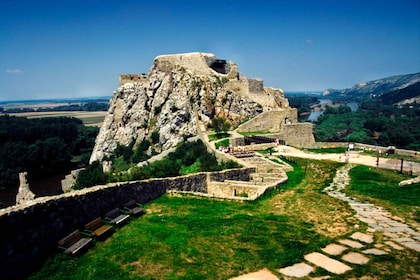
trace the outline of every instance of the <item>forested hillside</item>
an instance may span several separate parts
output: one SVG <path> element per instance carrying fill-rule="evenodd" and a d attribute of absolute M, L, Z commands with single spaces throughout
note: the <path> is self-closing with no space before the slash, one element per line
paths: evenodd
<path fill-rule="evenodd" d="M 375 101 L 369 100 L 365 100 L 360 103 L 359 110 L 355 112 L 351 112 L 350 108 L 343 105 L 337 108 L 327 107 L 327 109 L 315 124 L 314 133 L 317 141 L 347 141 L 371 144 L 377 144 L 381 146 L 394 146 L 405 149 L 420 150 L 420 112 L 420 105 L 417 103 L 400 107 L 389 105 L 385 105 Z"/>
<path fill-rule="evenodd" d="M 19 184 L 18 177 L 18 173 L 24 171 L 28 171 L 29 179 L 41 175 L 45 175 L 67 167 L 73 162 L 87 162 L 95 140 L 98 131 L 98 127 L 88 127 L 84 126 L 81 120 L 74 118 L 61 117 L 32 119 L 5 115 L 0 117 L 0 186 L 5 187 Z"/>

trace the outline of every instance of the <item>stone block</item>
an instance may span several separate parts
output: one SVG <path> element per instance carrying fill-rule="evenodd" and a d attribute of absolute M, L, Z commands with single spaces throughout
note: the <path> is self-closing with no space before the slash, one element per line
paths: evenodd
<path fill-rule="evenodd" d="M 342 245 L 336 244 L 330 244 L 321 250 L 324 252 L 330 255 L 341 255 L 344 251 L 348 249 L 347 247 Z"/>
<path fill-rule="evenodd" d="M 352 269 L 351 267 L 337 260 L 328 257 L 320 253 L 316 252 L 312 253 L 311 253 L 304 256 L 305 260 L 314 264 L 332 273 L 337 274 L 342 274 Z"/>
<path fill-rule="evenodd" d="M 343 260 L 350 263 L 354 264 L 363 265 L 368 263 L 370 259 L 367 257 L 359 253 L 355 252 L 350 252 L 348 253 L 342 257 Z"/>
<path fill-rule="evenodd" d="M 357 248 L 355 249 L 363 248 L 364 246 L 364 245 L 356 241 L 351 240 L 347 239 L 340 239 L 339 242 L 340 243 L 344 245 L 346 245 L 352 248 Z"/>
<path fill-rule="evenodd" d="M 373 236 L 371 235 L 359 232 L 355 232 L 355 233 L 351 235 L 351 238 L 365 243 L 373 243 Z"/>
<path fill-rule="evenodd" d="M 276 280 L 280 279 L 271 272 L 271 271 L 266 268 L 260 270 L 259 271 L 247 274 L 232 278 L 229 279 L 232 280 L 254 280 L 258 279 L 265 280 Z"/>
<path fill-rule="evenodd" d="M 291 266 L 280 269 L 279 268 L 279 272 L 287 276 L 299 278 L 304 277 L 308 275 L 315 270 L 314 269 L 312 266 L 304 263 L 298 263 Z"/>
<path fill-rule="evenodd" d="M 382 250 L 375 248 L 371 248 L 373 249 L 368 249 L 361 252 L 365 254 L 380 255 L 387 255 L 388 253 Z"/>

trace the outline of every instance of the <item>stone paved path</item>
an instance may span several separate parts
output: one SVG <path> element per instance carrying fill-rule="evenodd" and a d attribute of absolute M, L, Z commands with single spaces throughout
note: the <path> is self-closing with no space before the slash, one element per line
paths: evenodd
<path fill-rule="evenodd" d="M 406 225 L 401 218 L 392 216 L 392 214 L 381 207 L 349 197 L 343 191 L 348 184 L 350 180 L 348 172 L 353 166 L 348 164 L 338 169 L 332 184 L 323 190 L 329 195 L 333 197 L 347 202 L 356 213 L 356 217 L 360 220 L 368 224 L 368 228 L 367 233 L 360 232 L 356 232 L 349 237 L 338 240 L 340 244 L 332 243 L 321 249 L 321 252 L 313 252 L 304 256 L 305 262 L 298 263 L 288 267 L 281 268 L 277 272 L 288 277 L 299 278 L 309 276 L 318 266 L 333 274 L 342 274 L 353 269 L 353 267 L 368 264 L 371 260 L 371 255 L 381 255 L 392 254 L 392 250 L 412 250 L 420 252 L 420 230 Z M 274 274 L 270 274 L 269 278 L 263 277 L 259 278 L 257 273 L 243 275 L 235 278 L 235 280 L 254 279 L 278 279 Z M 375 243 L 373 232 L 380 231 L 384 233 L 385 238 L 381 244 Z M 266 268 L 263 272 L 268 273 Z"/>
<path fill-rule="evenodd" d="M 384 232 L 384 235 L 388 237 L 392 243 L 396 243 L 414 250 L 420 252 L 420 229 L 414 229 L 403 223 L 401 218 L 392 216 L 392 214 L 381 207 L 367 202 L 363 202 L 355 198 L 348 197 L 343 191 L 348 184 L 350 180 L 348 173 L 352 166 L 350 165 L 346 165 L 339 169 L 333 181 L 330 186 L 324 189 L 324 191 L 333 197 L 347 202 L 356 213 L 356 218 L 363 222 L 367 223 L 369 227 L 368 232 L 380 231 Z M 362 239 L 360 241 L 367 241 Z M 355 239 L 360 239 L 356 237 Z"/>

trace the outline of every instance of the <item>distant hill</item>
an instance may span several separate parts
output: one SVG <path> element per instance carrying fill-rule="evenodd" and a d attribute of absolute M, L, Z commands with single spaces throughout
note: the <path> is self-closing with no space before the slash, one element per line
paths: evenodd
<path fill-rule="evenodd" d="M 328 89 L 322 94 L 336 100 L 355 101 L 359 101 L 365 99 L 372 99 L 377 100 L 385 104 L 405 104 L 417 102 L 420 103 L 420 73 L 413 74 L 393 76 L 385 78 L 357 84 L 350 88 L 340 90 L 334 89 Z"/>

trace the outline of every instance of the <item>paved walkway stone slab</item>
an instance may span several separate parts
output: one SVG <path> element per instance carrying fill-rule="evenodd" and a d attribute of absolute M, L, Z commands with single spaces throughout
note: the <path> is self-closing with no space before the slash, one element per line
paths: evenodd
<path fill-rule="evenodd" d="M 373 249 L 368 249 L 361 252 L 365 254 L 380 255 L 387 255 L 388 253 L 382 250 L 375 248 L 371 248 Z"/>
<path fill-rule="evenodd" d="M 414 241 L 414 240 L 410 238 L 404 237 L 400 238 L 396 238 L 393 240 L 399 243 L 412 242 Z"/>
<path fill-rule="evenodd" d="M 305 260 L 314 264 L 332 273 L 338 274 L 342 274 L 352 269 L 352 268 L 341 262 L 337 260 L 328 257 L 322 254 L 317 252 L 313 252 L 304 256 Z"/>
<path fill-rule="evenodd" d="M 315 270 L 314 269 L 312 266 L 304 263 L 297 263 L 292 266 L 286 267 L 279 270 L 279 272 L 287 276 L 300 278 L 308 275 Z"/>
<path fill-rule="evenodd" d="M 414 242 L 405 242 L 401 243 L 402 245 L 418 252 L 420 252 L 420 243 L 418 242 L 412 241 Z"/>
<path fill-rule="evenodd" d="M 408 232 L 412 233 L 414 232 L 411 228 L 407 227 L 384 227 L 384 229 L 383 230 L 387 232 L 399 233 L 400 232 Z"/>
<path fill-rule="evenodd" d="M 368 263 L 370 259 L 367 257 L 359 253 L 355 252 L 350 252 L 348 253 L 342 257 L 343 260 L 350 263 L 355 264 L 363 265 Z"/>
<path fill-rule="evenodd" d="M 348 249 L 348 247 L 342 245 L 336 244 L 330 244 L 328 245 L 322 249 L 322 251 L 330 255 L 341 255 L 344 251 Z"/>
<path fill-rule="evenodd" d="M 271 271 L 266 268 L 259 270 L 259 271 L 247 274 L 232 278 L 229 279 L 231 280 L 279 280 L 279 278 L 272 273 L 271 272 Z"/>
<path fill-rule="evenodd" d="M 356 241 L 351 240 L 347 239 L 340 239 L 339 242 L 340 243 L 344 245 L 346 245 L 352 248 L 357 248 L 355 249 L 362 248 L 364 247 L 364 245 Z"/>
<path fill-rule="evenodd" d="M 395 242 L 390 241 L 386 241 L 385 244 L 391 247 L 396 250 L 404 250 L 404 247 L 401 247 L 400 245 L 393 243 Z"/>
<path fill-rule="evenodd" d="M 373 236 L 371 235 L 359 232 L 355 232 L 351 237 L 353 239 L 358 240 L 365 243 L 373 243 Z"/>

